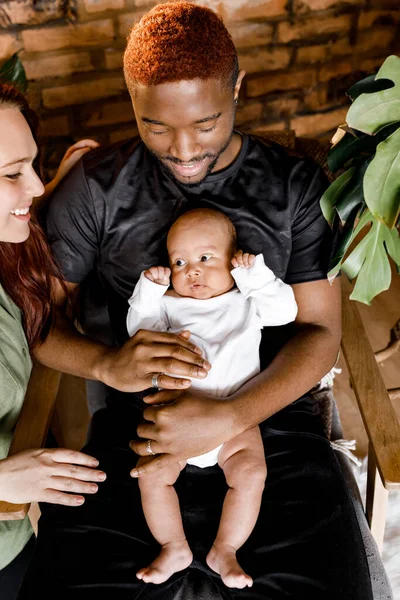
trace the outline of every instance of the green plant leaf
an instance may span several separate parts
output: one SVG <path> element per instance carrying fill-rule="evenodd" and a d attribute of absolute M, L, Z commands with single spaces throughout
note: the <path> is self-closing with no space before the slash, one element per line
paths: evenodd
<path fill-rule="evenodd" d="M 368 158 L 356 167 L 354 169 L 351 179 L 348 184 L 342 192 L 336 203 L 335 208 L 339 216 L 341 223 L 344 224 L 354 210 L 362 204 L 364 204 L 364 196 L 363 185 L 364 175 L 368 166 L 373 158 Z"/>
<path fill-rule="evenodd" d="M 343 137 L 329 152 L 327 160 L 329 169 L 334 172 L 346 166 L 349 161 L 360 156 L 367 156 L 375 152 L 377 145 L 388 137 L 400 127 L 400 122 L 385 127 L 374 136 L 372 136 L 359 132 L 355 136 L 350 133 L 346 133 Z"/>
<path fill-rule="evenodd" d="M 0 81 L 13 84 L 17 87 L 24 93 L 26 92 L 27 88 L 27 80 L 25 71 L 22 63 L 19 58 L 18 53 L 15 53 L 12 57 L 3 63 L 0 67 Z"/>
<path fill-rule="evenodd" d="M 361 218 L 351 237 L 349 245 L 366 225 L 371 224 L 371 228 L 342 264 L 340 269 L 351 279 L 357 278 L 351 298 L 369 305 L 372 299 L 381 292 L 389 288 L 391 280 L 391 272 L 389 260 L 386 249 L 390 248 L 394 256 L 399 258 L 400 248 L 400 240 L 397 230 L 390 230 L 373 216 L 367 208 Z"/>
<path fill-rule="evenodd" d="M 335 247 L 335 251 L 330 261 L 328 277 L 331 282 L 339 272 L 343 258 L 353 240 L 353 231 L 356 221 L 357 223 L 365 207 L 365 205 L 359 209 L 356 209 L 348 218 L 339 235 Z"/>
<path fill-rule="evenodd" d="M 347 94 L 353 101 L 359 96 L 363 93 L 371 93 L 378 92 L 383 90 L 388 89 L 394 86 L 394 82 L 392 80 L 383 78 L 377 81 L 374 73 L 361 80 L 353 85 L 347 92 Z"/>
<path fill-rule="evenodd" d="M 374 216 L 388 227 L 393 228 L 397 221 L 400 211 L 400 129 L 397 129 L 392 135 L 378 145 L 375 156 L 366 171 L 364 179 L 364 192 L 366 204 Z"/>
<path fill-rule="evenodd" d="M 355 169 L 351 167 L 350 169 L 338 177 L 326 190 L 320 200 L 320 204 L 323 215 L 332 227 L 335 214 L 335 206 L 343 191 L 349 183 Z"/>
<path fill-rule="evenodd" d="M 394 87 L 380 91 L 371 93 L 364 93 L 357 97 L 352 104 L 347 114 L 347 124 L 352 128 L 361 131 L 365 133 L 374 134 L 387 125 L 400 121 L 400 58 L 393 55 L 387 58 L 376 75 L 375 80 L 386 79 L 390 79 L 395 83 Z"/>

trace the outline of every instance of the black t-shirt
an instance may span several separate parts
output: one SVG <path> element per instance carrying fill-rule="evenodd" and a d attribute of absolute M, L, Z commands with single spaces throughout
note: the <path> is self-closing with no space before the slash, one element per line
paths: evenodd
<path fill-rule="evenodd" d="M 268 145 L 259 139 L 243 134 L 242 147 L 236 160 L 224 170 L 211 174 L 197 187 L 187 187 L 176 182 L 140 140 L 136 139 L 107 148 L 91 151 L 71 172 L 54 193 L 47 216 L 47 231 L 52 248 L 67 281 L 81 284 L 81 324 L 88 335 L 109 343 L 122 343 L 127 337 L 125 322 L 128 306 L 127 302 L 142 271 L 152 265 L 167 264 L 165 244 L 168 230 L 180 214 L 193 208 L 209 207 L 221 210 L 232 220 L 237 230 L 239 248 L 255 254 L 263 253 L 265 262 L 275 274 L 289 284 L 312 281 L 326 278 L 332 243 L 331 232 L 320 210 L 319 200 L 327 185 L 327 178 L 312 161 L 290 156 L 278 145 Z"/>

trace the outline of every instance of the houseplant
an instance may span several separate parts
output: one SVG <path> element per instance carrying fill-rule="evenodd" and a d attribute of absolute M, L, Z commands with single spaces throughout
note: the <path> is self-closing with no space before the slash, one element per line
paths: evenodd
<path fill-rule="evenodd" d="M 328 156 L 328 166 L 333 173 L 340 173 L 321 198 L 321 207 L 324 215 L 338 236 L 328 278 L 333 279 L 341 270 L 351 279 L 357 279 L 350 298 L 369 304 L 376 295 L 390 287 L 391 279 L 390 256 L 399 269 L 400 261 L 399 216 L 400 212 L 400 57 L 389 55 L 376 75 L 372 75 L 355 84 L 347 93 L 353 101 L 347 114 L 346 124 L 339 128 L 340 134 L 335 136 L 334 141 L 340 138 L 331 149 Z"/>

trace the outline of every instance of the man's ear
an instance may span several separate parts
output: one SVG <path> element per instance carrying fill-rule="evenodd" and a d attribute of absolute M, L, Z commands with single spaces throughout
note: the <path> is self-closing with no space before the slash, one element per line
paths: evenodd
<path fill-rule="evenodd" d="M 235 102 L 239 97 L 239 93 L 243 79 L 247 72 L 241 69 L 239 72 L 237 80 L 235 85 L 234 92 L 234 98 Z"/>

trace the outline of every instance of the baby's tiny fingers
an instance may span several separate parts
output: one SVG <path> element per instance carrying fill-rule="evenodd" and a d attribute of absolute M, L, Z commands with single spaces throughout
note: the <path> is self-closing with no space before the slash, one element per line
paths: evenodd
<path fill-rule="evenodd" d="M 255 258 L 256 258 L 254 254 L 249 254 L 249 265 L 250 267 L 253 266 L 255 262 Z"/>

